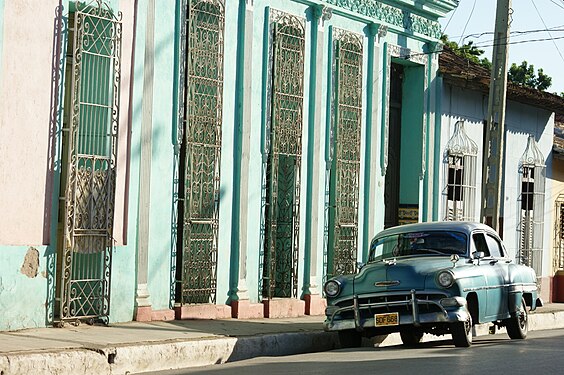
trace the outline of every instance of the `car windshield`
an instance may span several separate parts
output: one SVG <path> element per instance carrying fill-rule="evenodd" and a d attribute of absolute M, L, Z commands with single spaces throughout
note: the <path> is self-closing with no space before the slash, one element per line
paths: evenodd
<path fill-rule="evenodd" d="M 467 237 L 464 233 L 448 231 L 423 231 L 419 232 L 402 233 L 374 239 L 370 248 L 369 262 L 379 261 L 385 259 L 405 256 L 422 255 L 453 255 L 451 254 L 465 255 L 467 248 Z"/>

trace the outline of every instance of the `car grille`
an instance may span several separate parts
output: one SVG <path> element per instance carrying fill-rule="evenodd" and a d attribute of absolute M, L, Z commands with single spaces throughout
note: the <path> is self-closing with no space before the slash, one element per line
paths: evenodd
<path fill-rule="evenodd" d="M 358 304 L 362 318 L 370 317 L 376 314 L 393 312 L 397 312 L 401 314 L 412 314 L 411 295 L 410 291 L 403 293 L 382 293 L 371 295 L 363 295 L 358 297 Z M 442 312 L 441 308 L 433 303 L 425 303 L 425 301 L 432 301 L 437 302 L 441 299 L 447 297 L 445 294 L 435 293 L 417 293 L 416 297 L 419 303 L 418 304 L 419 313 Z M 353 306 L 353 299 L 341 301 L 336 305 L 340 308 Z M 355 316 L 353 311 L 345 311 L 340 314 L 341 319 L 351 319 Z M 401 303 L 397 305 L 392 305 L 395 303 Z"/>

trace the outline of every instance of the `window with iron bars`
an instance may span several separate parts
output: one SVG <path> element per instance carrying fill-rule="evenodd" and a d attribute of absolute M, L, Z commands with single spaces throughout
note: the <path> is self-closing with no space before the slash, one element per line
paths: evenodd
<path fill-rule="evenodd" d="M 541 275 L 542 269 L 543 239 L 544 223 L 544 203 L 545 181 L 545 171 L 544 158 L 537 146 L 536 142 L 531 135 L 529 138 L 526 150 L 521 159 L 519 172 L 520 176 L 521 189 L 519 209 L 519 245 L 518 262 L 531 267 L 536 271 L 537 275 Z"/>
<path fill-rule="evenodd" d="M 444 204 L 444 220 L 451 221 L 475 221 L 476 184 L 477 146 L 468 136 L 465 132 L 463 121 L 458 121 L 455 125 L 455 129 L 453 135 L 447 144 L 444 161 L 445 167 L 445 176 L 446 184 L 443 194 L 445 199 Z"/>
<path fill-rule="evenodd" d="M 554 270 L 564 270 L 564 194 L 560 194 L 557 198 L 555 202 L 554 211 L 555 215 L 554 226 L 554 243 L 553 264 Z"/>

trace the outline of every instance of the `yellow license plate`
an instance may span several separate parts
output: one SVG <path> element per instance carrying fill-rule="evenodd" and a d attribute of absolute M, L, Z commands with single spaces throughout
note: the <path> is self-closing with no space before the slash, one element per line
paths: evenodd
<path fill-rule="evenodd" d="M 396 311 L 395 313 L 377 314 L 375 314 L 375 325 L 376 327 L 381 326 L 392 326 L 399 325 L 399 315 Z"/>

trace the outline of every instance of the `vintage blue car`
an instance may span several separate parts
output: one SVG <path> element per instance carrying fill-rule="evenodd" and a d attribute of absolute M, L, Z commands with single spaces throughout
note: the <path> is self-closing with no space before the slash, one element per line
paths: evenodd
<path fill-rule="evenodd" d="M 528 311 L 543 305 L 537 293 L 537 278 L 533 269 L 513 262 L 496 232 L 484 224 L 465 222 L 431 222 L 405 225 L 387 229 L 379 233 L 371 242 L 368 262 L 359 269 L 358 274 L 334 276 L 325 283 L 324 290 L 327 299 L 326 318 L 324 325 L 325 331 L 338 331 L 341 345 L 345 347 L 359 346 L 363 335 L 367 337 L 399 332 L 404 345 L 415 345 L 420 342 L 424 333 L 438 335 L 451 334 L 455 347 L 469 347 L 472 342 L 472 325 L 479 323 L 494 323 L 494 327 L 505 327 L 510 339 L 525 339 L 528 328 Z"/>

